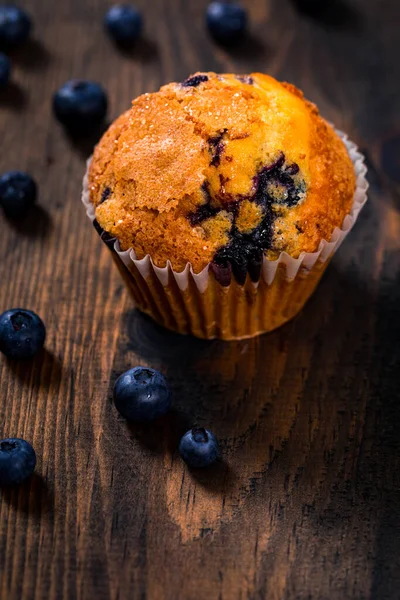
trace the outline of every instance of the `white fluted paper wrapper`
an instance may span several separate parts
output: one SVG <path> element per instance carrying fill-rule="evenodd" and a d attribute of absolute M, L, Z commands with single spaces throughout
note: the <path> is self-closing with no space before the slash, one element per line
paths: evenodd
<path fill-rule="evenodd" d="M 289 281 L 294 279 L 300 270 L 310 271 L 317 262 L 325 262 L 340 246 L 356 221 L 361 210 L 367 200 L 368 183 L 366 179 L 367 170 L 364 157 L 358 150 L 357 146 L 348 139 L 347 135 L 339 130 L 336 131 L 346 146 L 350 157 L 354 165 L 356 176 L 356 188 L 351 212 L 345 218 L 341 228 L 335 228 L 330 240 L 322 240 L 317 251 L 313 253 L 304 252 L 296 259 L 283 252 L 275 261 L 267 260 L 264 256 L 262 274 L 267 285 L 271 285 L 277 272 L 279 264 L 283 264 L 286 269 L 286 277 Z M 193 279 L 200 293 L 204 293 L 207 288 L 209 277 L 209 264 L 198 275 L 194 272 L 192 266 L 188 263 L 183 271 L 179 272 L 173 270 L 169 260 L 163 269 L 155 265 L 149 255 L 141 259 L 137 259 L 134 249 L 122 251 L 117 240 L 114 246 L 114 250 L 128 269 L 133 263 L 144 278 L 147 278 L 151 270 L 155 273 L 160 282 L 164 287 L 168 285 L 169 274 L 171 271 L 179 287 L 183 291 L 189 286 L 189 278 Z M 87 214 L 91 221 L 95 221 L 95 209 L 89 198 L 88 181 L 88 167 L 83 182 L 82 201 L 86 209 Z M 89 167 L 91 159 L 90 157 L 86 165 Z M 255 287 L 259 283 L 254 283 Z"/>

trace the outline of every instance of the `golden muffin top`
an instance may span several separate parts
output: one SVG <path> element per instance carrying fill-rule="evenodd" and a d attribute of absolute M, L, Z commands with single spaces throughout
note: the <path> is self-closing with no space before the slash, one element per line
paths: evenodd
<path fill-rule="evenodd" d="M 340 226 L 351 208 L 355 187 L 354 168 L 343 143 L 334 131 L 320 116 L 316 107 L 304 99 L 303 94 L 293 86 L 259 73 L 244 76 L 197 73 L 182 83 L 171 83 L 155 93 L 143 95 L 133 101 L 132 107 L 114 122 L 96 147 L 89 171 L 90 198 L 96 209 L 96 219 L 102 229 L 118 239 L 123 250 L 133 248 L 139 259 L 149 254 L 157 266 L 164 266 L 169 259 L 175 270 L 181 270 L 190 262 L 197 273 L 211 261 L 220 266 L 230 265 L 239 280 L 265 257 L 275 260 L 283 250 L 295 258 L 302 252 L 316 252 L 322 239 L 329 240 L 335 227 Z"/>

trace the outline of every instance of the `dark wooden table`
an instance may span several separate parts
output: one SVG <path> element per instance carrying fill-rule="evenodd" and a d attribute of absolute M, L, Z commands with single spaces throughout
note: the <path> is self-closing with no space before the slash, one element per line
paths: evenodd
<path fill-rule="evenodd" d="M 38 311 L 49 329 L 45 353 L 29 364 L 13 364 L 0 357 L 0 437 L 21 436 L 32 442 L 38 454 L 37 475 L 18 489 L 0 492 L 0 600 L 60 599 L 165 600 L 341 600 L 352 599 L 397 600 L 400 596 L 400 403 L 399 386 L 400 302 L 400 223 L 399 16 L 397 0 L 329 1 L 328 14 L 300 15 L 289 0 L 248 0 L 252 35 L 236 50 L 224 51 L 209 40 L 202 22 L 206 0 L 136 0 L 146 16 L 146 36 L 132 54 L 117 51 L 103 33 L 101 24 L 108 0 L 25 1 L 35 20 L 34 40 L 15 55 L 13 85 L 0 96 L 1 170 L 20 168 L 31 172 L 40 184 L 40 205 L 19 228 L 0 218 L 0 310 L 21 305 Z M 316 294 L 295 321 L 270 335 L 237 343 L 205 342 L 169 334 L 136 312 L 109 255 L 84 215 L 80 200 L 81 178 L 94 140 L 69 140 L 51 116 L 51 93 L 69 77 L 97 79 L 109 90 L 111 120 L 128 107 L 132 97 L 172 80 L 181 80 L 198 69 L 225 72 L 264 71 L 299 85 L 327 118 L 348 132 L 368 156 L 371 197 L 353 232 L 334 259 Z M 112 386 L 118 374 L 136 364 L 158 367 L 167 375 L 174 393 L 174 410 L 164 421 L 149 427 L 127 426 L 112 406 Z M 192 423 L 207 425 L 220 437 L 225 460 L 209 472 L 191 474 L 180 461 L 176 449 L 179 438 Z"/>

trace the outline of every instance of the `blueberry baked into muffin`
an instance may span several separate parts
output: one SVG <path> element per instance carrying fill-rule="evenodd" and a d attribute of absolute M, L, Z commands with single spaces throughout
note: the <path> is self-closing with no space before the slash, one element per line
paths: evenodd
<path fill-rule="evenodd" d="M 113 123 L 96 148 L 89 167 L 87 183 L 89 201 L 92 205 L 96 228 L 112 248 L 114 239 L 118 241 L 118 251 L 130 251 L 131 264 L 125 259 L 136 301 L 141 308 L 172 329 L 207 337 L 243 337 L 274 328 L 295 314 L 307 299 L 323 271 L 321 266 L 306 284 L 307 294 L 302 293 L 281 268 L 275 278 L 280 287 L 291 284 L 290 293 L 298 297 L 287 311 L 272 309 L 273 283 L 263 277 L 264 265 L 277 261 L 283 252 L 295 259 L 318 251 L 322 240 L 329 241 L 335 228 L 340 228 L 352 208 L 356 185 L 355 167 L 341 138 L 296 87 L 259 73 L 247 76 L 198 73 L 180 83 L 172 83 L 151 94 L 145 94 L 133 101 L 132 107 Z M 243 314 L 247 325 L 236 323 L 238 306 L 247 304 L 249 312 L 256 310 L 261 314 Z M 169 269 L 169 276 L 156 283 L 157 267 Z M 219 314 L 229 306 L 230 318 L 221 326 Z M 182 277 L 177 285 L 174 274 L 184 271 L 188 264 L 187 281 Z M 137 270 L 146 256 L 151 257 L 151 266 Z M 202 285 L 197 285 L 199 297 L 195 299 L 197 277 L 200 272 Z"/>

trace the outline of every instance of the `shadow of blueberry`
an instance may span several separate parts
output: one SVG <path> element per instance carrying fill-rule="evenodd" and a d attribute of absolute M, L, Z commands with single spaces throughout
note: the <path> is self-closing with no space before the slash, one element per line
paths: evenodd
<path fill-rule="evenodd" d="M 12 81 L 10 81 L 6 87 L 0 89 L 0 107 L 4 107 L 10 110 L 14 110 L 16 112 L 22 112 L 26 107 L 28 103 L 28 96 L 26 90 L 24 89 L 18 84 Z"/>
<path fill-rule="evenodd" d="M 200 339 L 189 335 L 183 335 L 170 331 L 159 325 L 151 318 L 138 310 L 134 309 L 125 313 L 123 329 L 127 332 L 128 336 L 127 350 L 131 350 L 142 357 L 155 362 L 155 364 L 166 361 L 170 364 L 176 364 L 176 366 L 185 366 L 185 364 L 190 363 L 197 357 L 206 354 L 213 345 L 224 342 Z"/>
<path fill-rule="evenodd" d="M 362 18 L 359 12 L 345 0 L 332 0 L 328 1 L 318 0 L 292 0 L 297 9 L 302 13 L 320 24 L 327 29 L 338 30 L 360 30 L 362 23 Z"/>
<path fill-rule="evenodd" d="M 34 39 L 29 39 L 27 42 L 17 49 L 13 50 L 12 55 L 12 62 L 28 70 L 42 70 L 50 64 L 51 58 L 51 54 L 42 43 L 41 41 Z"/>
<path fill-rule="evenodd" d="M 157 60 L 159 56 L 159 50 L 157 45 L 154 41 L 142 37 L 132 44 L 125 44 L 118 42 L 113 42 L 120 54 L 127 58 L 145 63 L 149 63 Z"/>
<path fill-rule="evenodd" d="M 33 205 L 21 220 L 11 219 L 7 218 L 7 223 L 14 229 L 26 237 L 37 238 L 46 238 L 49 234 L 52 228 L 52 221 L 50 216 L 46 209 L 39 205 Z"/>
<path fill-rule="evenodd" d="M 248 65 L 248 61 L 265 60 L 269 58 L 270 53 L 270 49 L 265 43 L 251 33 L 248 32 L 236 40 L 230 43 L 220 43 L 213 41 L 217 44 L 232 56 L 236 61 L 246 63 L 246 70 L 249 71 Z M 255 65 L 252 65 L 251 71 L 256 70 Z"/>
<path fill-rule="evenodd" d="M 360 215 L 359 219 L 365 219 L 372 209 L 371 208 L 373 202 L 382 202 L 389 203 L 395 206 L 398 211 L 400 208 L 400 195 L 397 191 L 397 187 L 400 182 L 400 138 L 391 138 L 377 147 L 377 150 L 365 147 L 360 149 L 364 156 L 368 172 L 367 176 L 369 185 L 369 192 L 370 200 L 365 207 Z"/>
<path fill-rule="evenodd" d="M 191 427 L 191 423 L 188 417 L 184 412 L 172 407 L 166 415 L 152 422 L 146 423 L 126 422 L 126 426 L 132 436 L 143 446 L 153 453 L 162 454 L 166 453 L 171 454 L 175 453 L 182 435 Z"/>
<path fill-rule="evenodd" d="M 54 506 L 54 495 L 41 475 L 33 473 L 31 477 L 18 485 L 0 488 L 0 499 L 13 507 L 17 511 L 25 514 L 43 518 L 53 518 Z"/>
<path fill-rule="evenodd" d="M 7 359 L 7 363 L 13 374 L 17 379 L 26 385 L 30 385 L 34 388 L 40 388 L 49 389 L 53 384 L 58 387 L 62 374 L 62 364 L 59 358 L 44 347 L 41 351 L 32 358 L 27 360 L 17 360 Z"/>
<path fill-rule="evenodd" d="M 94 148 L 108 128 L 111 123 L 106 122 L 88 131 L 76 130 L 63 128 L 68 141 L 74 150 L 76 150 L 85 160 L 88 159 L 93 152 Z"/>
<path fill-rule="evenodd" d="M 248 404 L 248 397 L 252 367 L 254 341 L 225 342 L 218 340 L 203 340 L 190 336 L 175 334 L 157 325 L 148 317 L 133 309 L 125 314 L 121 330 L 121 351 L 114 365 L 115 372 L 110 381 L 110 395 L 114 382 L 119 374 L 144 360 L 155 369 L 159 369 L 167 379 L 172 395 L 171 427 L 168 433 L 173 441 L 170 446 L 177 448 L 181 437 L 194 426 L 209 428 L 217 435 L 228 435 L 229 429 L 226 424 L 225 404 L 227 396 L 231 398 L 232 410 L 241 414 Z M 238 372 L 235 385 L 232 384 L 231 374 L 232 368 Z"/>
<path fill-rule="evenodd" d="M 400 135 L 396 135 L 383 142 L 381 150 L 381 167 L 383 171 L 394 183 L 399 184 L 400 182 Z"/>
<path fill-rule="evenodd" d="M 229 490 L 233 488 L 237 477 L 233 470 L 226 461 L 219 457 L 215 463 L 208 467 L 195 469 L 191 467 L 190 472 L 191 476 L 196 482 L 198 484 L 206 489 L 210 492 L 217 494 L 225 494 L 229 492 Z"/>

